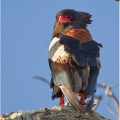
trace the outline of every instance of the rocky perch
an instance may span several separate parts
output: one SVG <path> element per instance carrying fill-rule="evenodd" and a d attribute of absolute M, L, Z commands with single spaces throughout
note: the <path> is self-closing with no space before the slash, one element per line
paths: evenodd
<path fill-rule="evenodd" d="M 56 106 L 54 107 L 41 109 L 35 110 L 30 110 L 23 112 L 25 111 L 12 112 L 9 114 L 4 114 L 0 116 L 0 120 L 111 120 L 109 119 L 108 119 L 95 112 L 91 111 L 90 113 L 86 113 L 82 114 L 81 113 L 76 111 L 70 106 Z"/>

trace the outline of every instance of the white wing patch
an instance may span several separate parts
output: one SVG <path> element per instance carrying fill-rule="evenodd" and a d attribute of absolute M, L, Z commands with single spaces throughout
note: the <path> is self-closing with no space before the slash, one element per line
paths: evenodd
<path fill-rule="evenodd" d="M 52 49 L 52 47 L 56 42 L 60 40 L 60 38 L 54 37 L 51 42 L 48 50 L 50 50 L 51 47 Z"/>
<path fill-rule="evenodd" d="M 57 62 L 64 63 L 64 61 L 68 61 L 69 57 L 69 55 L 65 50 L 65 49 L 64 45 L 60 45 L 54 54 L 52 58 L 52 61 Z M 61 40 L 59 38 L 55 37 L 54 37 L 51 42 L 49 47 L 49 51 L 53 45 L 58 41 Z M 58 59 L 59 59 L 59 60 L 58 61 Z"/>

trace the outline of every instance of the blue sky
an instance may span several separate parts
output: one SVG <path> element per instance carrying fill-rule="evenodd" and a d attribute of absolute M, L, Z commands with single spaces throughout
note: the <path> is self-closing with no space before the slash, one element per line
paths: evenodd
<path fill-rule="evenodd" d="M 118 82 L 118 64 L 119 35 L 118 31 L 119 27 L 118 15 L 119 3 L 113 0 L 101 0 L 97 1 L 93 0 L 87 1 L 83 0 L 77 1 L 71 0 L 61 1 L 55 0 L 51 1 L 45 0 L 44 1 L 38 0 L 2 0 L 2 11 L 1 15 L 2 19 L 2 33 L 1 31 L 2 37 L 2 57 L 1 61 L 2 65 L 1 71 L 2 77 L 2 95 L 2 105 L 1 110 L 2 114 L 16 111 L 21 110 L 28 110 L 37 109 L 41 108 L 54 106 L 58 104 L 59 99 L 52 101 L 51 98 L 52 89 L 44 83 L 37 80 L 33 79 L 33 76 L 37 76 L 36 75 L 44 77 L 50 81 L 50 70 L 48 64 L 48 57 L 47 52 L 50 41 L 51 40 L 52 32 L 55 20 L 55 14 L 59 11 L 66 8 L 73 9 L 90 13 L 92 16 L 93 23 L 90 25 L 88 25 L 88 28 L 91 33 L 94 40 L 98 42 L 103 44 L 103 48 L 101 50 L 101 57 L 102 67 L 99 74 L 98 83 L 106 83 L 110 85 L 113 85 Z M 97 112 L 113 120 L 115 119 L 108 111 L 105 106 L 106 97 L 104 96 L 98 107 Z M 104 95 L 104 89 L 98 88 L 96 95 Z M 113 90 L 118 99 L 118 87 L 113 89 Z M 114 107 L 113 104 L 110 106 Z"/>

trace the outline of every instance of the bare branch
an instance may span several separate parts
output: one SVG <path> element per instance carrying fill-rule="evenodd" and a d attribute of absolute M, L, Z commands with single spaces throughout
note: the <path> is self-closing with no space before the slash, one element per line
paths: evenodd
<path fill-rule="evenodd" d="M 118 119 L 119 117 L 119 103 L 117 98 L 114 94 L 112 90 L 112 88 L 116 88 L 115 87 L 119 85 L 117 84 L 116 84 L 112 86 L 110 86 L 104 83 L 105 84 L 100 85 L 102 84 L 98 84 L 99 87 L 104 88 L 105 88 L 105 94 L 107 97 L 108 98 L 109 98 L 107 102 L 106 101 L 106 106 L 109 111 L 114 117 Z M 113 109 L 112 109 L 108 103 L 110 98 L 113 99 L 117 112 L 116 114 Z"/>
<path fill-rule="evenodd" d="M 72 107 L 68 106 L 53 106 L 55 107 L 41 109 L 35 110 L 21 111 L 13 112 L 9 114 L 5 114 L 0 116 L 0 120 L 79 120 L 77 119 L 82 120 L 108 120 L 108 119 L 101 115 L 97 113 L 92 111 L 92 112 L 81 114 L 80 111 L 75 111 Z"/>
<path fill-rule="evenodd" d="M 102 98 L 102 96 L 95 96 L 95 100 L 94 103 L 95 105 L 92 109 L 94 112 L 98 106 L 98 105 Z"/>
<path fill-rule="evenodd" d="M 106 87 L 105 94 L 108 98 L 109 97 L 113 98 L 114 103 L 118 113 L 119 109 L 119 103 L 117 97 L 116 97 L 111 89 L 111 87 L 107 85 Z"/>
<path fill-rule="evenodd" d="M 107 84 L 105 83 L 101 84 L 97 84 L 97 86 L 102 88 L 106 88 Z"/>
<path fill-rule="evenodd" d="M 37 79 L 38 79 L 44 82 L 48 85 L 50 86 L 50 82 L 46 79 L 42 77 L 38 76 L 35 76 L 32 78 Z"/>
<path fill-rule="evenodd" d="M 119 83 L 117 83 L 113 85 L 112 84 L 111 88 L 115 88 L 115 87 L 119 86 Z"/>
<path fill-rule="evenodd" d="M 119 119 L 119 117 L 114 111 L 111 107 L 109 103 L 110 99 L 110 97 L 106 102 L 106 106 L 109 112 L 117 119 Z"/>

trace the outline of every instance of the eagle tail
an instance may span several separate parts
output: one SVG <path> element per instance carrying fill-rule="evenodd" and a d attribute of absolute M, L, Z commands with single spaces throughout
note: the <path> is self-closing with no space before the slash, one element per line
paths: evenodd
<path fill-rule="evenodd" d="M 61 90 L 68 100 L 72 106 L 75 110 L 83 112 L 83 110 L 82 105 L 81 107 L 78 99 L 76 95 L 75 94 L 68 85 L 62 85 L 60 86 L 59 86 Z"/>

